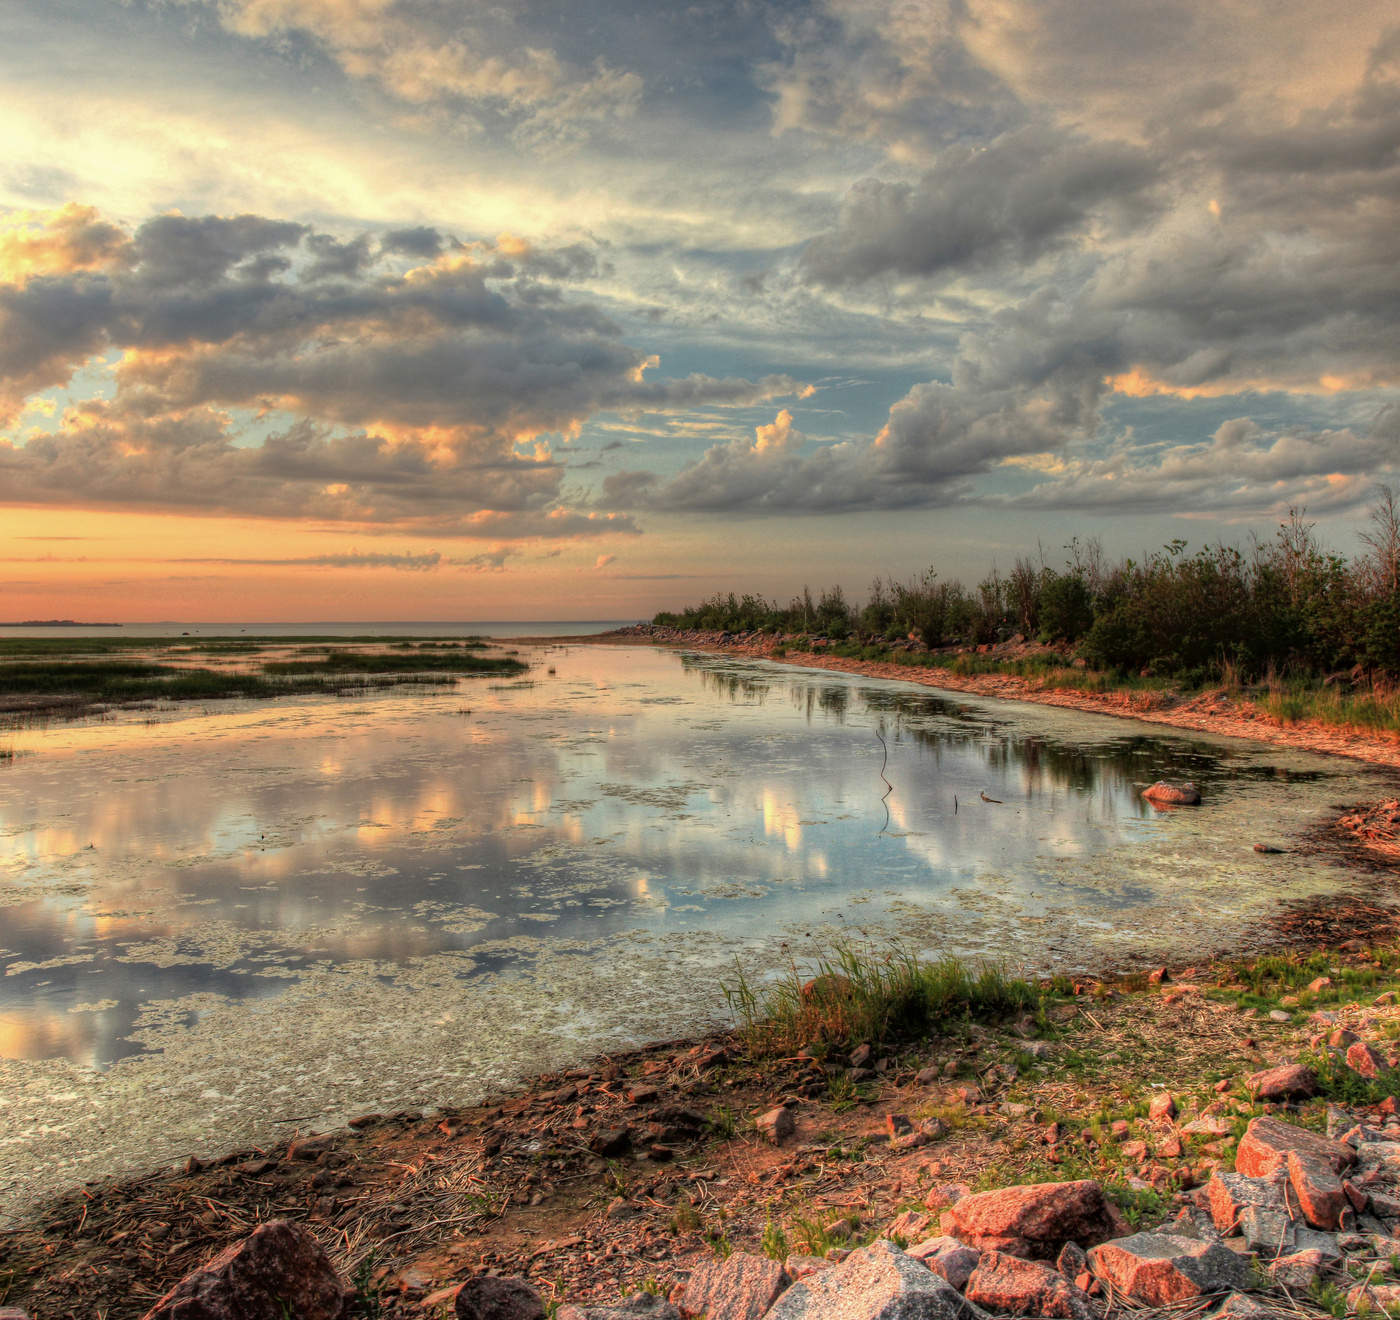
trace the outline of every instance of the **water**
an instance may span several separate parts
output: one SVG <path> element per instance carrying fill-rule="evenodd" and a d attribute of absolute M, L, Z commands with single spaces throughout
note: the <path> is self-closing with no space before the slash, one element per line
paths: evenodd
<path fill-rule="evenodd" d="M 44 1188 L 391 1106 L 465 1102 L 528 1071 L 605 1048 L 694 1029 L 717 1015 L 737 956 L 753 975 L 846 938 L 901 941 L 924 953 L 990 954 L 1025 970 L 1092 968 L 1118 957 L 1193 954 L 1228 943 L 1279 899 L 1338 888 L 1347 874 L 1322 858 L 1256 856 L 1254 840 L 1287 846 L 1348 802 L 1394 792 L 1395 775 L 1355 763 L 1052 709 L 947 696 L 899 683 L 637 648 L 566 646 L 533 651 L 527 679 L 466 679 L 450 692 L 216 705 L 7 734 L 17 754 L 0 771 L 0 1216 Z M 1156 778 L 1194 779 L 1204 807 L 1159 814 L 1137 792 Z"/>

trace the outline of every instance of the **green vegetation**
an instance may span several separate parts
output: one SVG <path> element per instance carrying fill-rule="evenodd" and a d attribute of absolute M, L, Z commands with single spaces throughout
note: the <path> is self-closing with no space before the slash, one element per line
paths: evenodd
<path fill-rule="evenodd" d="M 512 674 L 525 672 L 529 666 L 514 658 L 507 656 L 482 656 L 462 650 L 414 650 L 410 652 L 371 652 L 332 649 L 317 657 L 264 663 L 261 667 L 266 674 L 349 673 L 382 674 L 433 671 L 448 671 L 462 673 Z"/>
<path fill-rule="evenodd" d="M 794 966 L 783 980 L 762 989 L 753 987 L 739 968 L 737 983 L 723 990 L 751 1049 L 758 1053 L 790 1053 L 800 1047 L 848 1048 L 862 1042 L 892 1042 L 914 1039 L 961 1020 L 1000 1017 L 1041 1007 L 1041 991 L 1029 981 L 1014 979 L 993 965 L 971 966 L 952 957 L 929 963 L 901 949 L 870 953 L 844 944 L 819 961 L 808 978 Z"/>
<path fill-rule="evenodd" d="M 528 667 L 512 655 L 481 655 L 478 640 L 377 650 L 319 644 L 313 654 L 305 654 L 305 646 L 294 647 L 293 657 L 260 661 L 245 653 L 276 647 L 280 655 L 289 649 L 285 639 L 243 640 L 194 648 L 180 642 L 143 639 L 138 647 L 104 638 L 94 652 L 89 639 L 0 639 L 0 706 L 28 717 L 81 714 L 96 707 L 159 701 L 178 702 L 227 698 L 264 699 L 291 695 L 325 694 L 346 695 L 384 687 L 439 687 L 452 685 L 457 675 L 515 675 Z M 219 668 L 200 667 L 187 659 L 196 648 L 201 654 L 226 654 L 235 662 Z"/>
<path fill-rule="evenodd" d="M 1060 654 L 1011 661 L 989 656 L 957 656 L 958 672 L 1019 672 L 1054 685 L 1094 690 L 1142 682 L 1212 685 L 1267 684 L 1266 709 L 1283 721 L 1312 718 L 1376 729 L 1400 729 L 1400 495 L 1382 486 L 1361 537 L 1367 552 L 1351 561 L 1323 547 L 1297 510 L 1272 538 L 1245 551 L 1222 544 L 1187 553 L 1187 542 L 1177 539 L 1151 555 L 1110 564 L 1097 541 L 1072 541 L 1062 568 L 1053 567 L 1042 554 L 1016 559 L 1009 575 L 994 570 L 973 588 L 940 578 L 933 568 L 913 580 L 876 579 L 864 604 L 849 602 L 838 585 L 814 598 L 808 589 L 784 607 L 754 595 L 719 595 L 683 611 L 655 615 L 656 625 L 735 632 L 769 631 L 802 643 L 819 636 L 832 654 L 927 663 L 909 649 L 994 644 L 1019 636 L 1060 648 Z"/>

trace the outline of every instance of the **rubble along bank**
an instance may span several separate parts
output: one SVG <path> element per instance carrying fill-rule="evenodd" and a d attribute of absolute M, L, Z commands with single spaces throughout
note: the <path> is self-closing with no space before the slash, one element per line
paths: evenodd
<path fill-rule="evenodd" d="M 826 1255 L 884 1231 L 907 1210 L 935 1219 L 944 1199 L 968 1189 L 1092 1177 L 1105 1183 L 1131 1222 L 1148 1226 L 1173 1216 L 1217 1169 L 1228 1168 L 1246 1121 L 1273 1108 L 1246 1085 L 1252 1074 L 1314 1050 L 1320 1023 L 1367 1038 L 1388 1071 L 1400 1031 L 1400 951 L 1392 912 L 1384 946 L 1358 938 L 1310 955 L 1213 964 L 1159 977 L 1065 986 L 1047 995 L 1041 1012 L 995 1026 L 960 1023 L 938 1037 L 776 1059 L 756 1055 L 733 1033 L 658 1045 L 538 1078 L 521 1092 L 465 1110 L 366 1116 L 345 1128 L 86 1190 L 40 1208 L 34 1225 L 0 1236 L 0 1304 L 22 1305 L 38 1316 L 140 1316 L 176 1280 L 268 1218 L 306 1223 L 379 1316 L 439 1316 L 457 1282 L 488 1269 L 527 1277 L 547 1295 L 572 1301 L 609 1300 L 645 1284 L 664 1291 L 728 1250 Z M 757 1120 L 781 1104 L 795 1129 L 776 1146 L 763 1139 Z M 1150 1102 L 1168 1090 L 1178 1113 L 1165 1120 Z M 1304 1122 L 1322 1121 L 1325 1097 L 1297 1112 Z M 1369 936 L 1387 928 L 1385 913 L 1370 913 Z M 1334 1093 L 1349 1083 L 1337 1073 L 1327 1080 Z"/>
<path fill-rule="evenodd" d="M 1100 693 L 1051 686 L 1035 679 L 1007 673 L 963 675 L 937 664 L 896 663 L 833 655 L 823 648 L 799 649 L 795 638 L 756 633 L 720 633 L 641 624 L 594 636 L 508 639 L 513 644 L 557 644 L 649 645 L 768 660 L 777 663 L 904 681 L 954 691 L 1117 716 L 1189 730 L 1249 739 L 1301 750 L 1344 756 L 1400 769 L 1400 738 L 1312 722 L 1284 725 L 1269 716 L 1246 697 L 1234 696 L 1223 689 L 1182 697 L 1160 690 L 1122 689 Z M 992 658 L 1005 648 L 991 648 Z"/>

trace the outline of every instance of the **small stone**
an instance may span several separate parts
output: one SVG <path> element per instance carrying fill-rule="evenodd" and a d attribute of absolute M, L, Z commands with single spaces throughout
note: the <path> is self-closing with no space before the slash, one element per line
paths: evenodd
<path fill-rule="evenodd" d="M 1281 1066 L 1256 1073 L 1247 1078 L 1247 1085 L 1251 1093 L 1260 1100 L 1281 1101 L 1310 1098 L 1318 1092 L 1318 1078 L 1312 1070 L 1302 1065 L 1293 1064 Z"/>
<path fill-rule="evenodd" d="M 968 1246 L 949 1236 L 940 1236 L 917 1244 L 909 1249 L 907 1254 L 923 1263 L 960 1292 L 964 1290 L 981 1257 L 981 1252 L 974 1247 Z"/>
<path fill-rule="evenodd" d="M 1088 1270 L 1088 1255 L 1078 1244 L 1070 1242 L 1063 1247 L 1055 1262 L 1056 1269 L 1067 1278 L 1073 1280 Z"/>
<path fill-rule="evenodd" d="M 1310 1152 L 1321 1156 L 1340 1175 L 1357 1159 L 1355 1152 L 1343 1143 L 1267 1116 L 1252 1119 L 1239 1143 L 1236 1154 L 1236 1171 L 1251 1177 L 1260 1177 L 1286 1166 L 1288 1151 Z"/>
<path fill-rule="evenodd" d="M 353 1294 L 339 1279 L 323 1247 L 307 1229 L 284 1220 L 270 1220 L 214 1257 L 203 1267 L 187 1275 L 145 1314 L 148 1320 L 281 1320 L 288 1312 L 302 1320 L 343 1320 Z"/>
<path fill-rule="evenodd" d="M 626 1154 L 632 1143 L 632 1134 L 626 1126 L 602 1128 L 596 1132 L 589 1143 L 590 1151 L 603 1158 L 612 1158 Z"/>
<path fill-rule="evenodd" d="M 971 1188 L 965 1183 L 951 1183 L 936 1186 L 926 1195 L 924 1205 L 931 1210 L 942 1210 L 954 1204 L 963 1197 L 971 1194 Z"/>
<path fill-rule="evenodd" d="M 1321 1253 L 1314 1250 L 1306 1250 L 1279 1257 L 1268 1265 L 1268 1273 L 1275 1284 L 1295 1292 L 1307 1292 L 1320 1276 L 1325 1263 Z"/>
<path fill-rule="evenodd" d="M 1268 1014 L 1269 1020 L 1276 1023 L 1287 1023 L 1292 1020 L 1291 1015 L 1281 1009 L 1271 1009 Z"/>
<path fill-rule="evenodd" d="M 1185 1123 L 1180 1130 L 1182 1134 L 1192 1136 L 1206 1136 L 1215 1137 L 1228 1136 L 1232 1130 L 1231 1124 L 1226 1120 L 1217 1116 L 1209 1115 Z"/>
<path fill-rule="evenodd" d="M 1252 1252 L 1272 1257 L 1281 1253 L 1287 1253 L 1295 1248 L 1295 1224 L 1290 1214 L 1285 1210 L 1277 1210 L 1253 1205 L 1249 1205 L 1242 1210 L 1237 1228 L 1245 1248 Z"/>
<path fill-rule="evenodd" d="M 1236 1292 L 1231 1294 L 1214 1314 L 1211 1320 L 1278 1320 L 1279 1312 L 1274 1308 L 1258 1301 L 1243 1293 Z"/>
<path fill-rule="evenodd" d="M 308 1161 L 313 1160 L 332 1147 L 335 1139 L 334 1134 L 315 1134 L 294 1141 L 288 1146 L 287 1155 L 288 1159 Z"/>
<path fill-rule="evenodd" d="M 824 1258 L 805 1254 L 794 1254 L 788 1256 L 784 1262 L 783 1267 L 789 1278 L 796 1282 L 824 1270 L 831 1268 L 833 1263 Z"/>
<path fill-rule="evenodd" d="M 918 1071 L 915 1075 L 914 1082 L 920 1086 L 928 1086 L 936 1083 L 942 1078 L 942 1070 L 936 1066 L 929 1066 Z"/>
<path fill-rule="evenodd" d="M 1379 1076 L 1386 1068 L 1385 1059 L 1371 1046 L 1362 1040 L 1356 1040 L 1347 1048 L 1346 1061 L 1348 1066 L 1364 1078 L 1373 1079 Z"/>
<path fill-rule="evenodd" d="M 1159 1159 L 1173 1159 L 1180 1158 L 1184 1152 L 1183 1144 L 1178 1137 L 1172 1136 L 1158 1146 L 1156 1153 Z"/>
<path fill-rule="evenodd" d="M 1294 1231 L 1294 1251 L 1317 1251 L 1325 1262 L 1332 1263 L 1342 1259 L 1343 1253 L 1339 1244 L 1339 1235 L 1310 1228 L 1304 1225 L 1296 1225 Z"/>
<path fill-rule="evenodd" d="M 885 1126 L 888 1136 L 893 1139 L 903 1136 L 913 1131 L 913 1125 L 906 1115 L 895 1113 L 886 1114 Z"/>
<path fill-rule="evenodd" d="M 911 1209 L 903 1212 L 888 1223 L 880 1236 L 890 1240 L 898 1238 L 907 1243 L 920 1241 L 925 1238 L 933 1224 L 932 1216 L 921 1211 Z"/>
<path fill-rule="evenodd" d="M 1287 1213 L 1282 1177 L 1252 1178 L 1241 1174 L 1218 1171 L 1211 1176 L 1205 1190 L 1206 1198 L 1213 1224 L 1219 1232 L 1228 1236 L 1238 1232 L 1243 1212 L 1250 1206 Z"/>
<path fill-rule="evenodd" d="M 1290 1183 L 1306 1218 L 1316 1228 L 1334 1230 L 1340 1227 L 1342 1213 L 1349 1205 L 1341 1180 L 1331 1164 L 1319 1154 L 1305 1151 L 1289 1150 L 1287 1157 L 1287 1167 Z"/>
<path fill-rule="evenodd" d="M 992 1251 L 984 1254 L 969 1280 L 965 1292 L 968 1301 L 1001 1312 L 1022 1316 L 1050 1317 L 1056 1320 L 1094 1320 L 1095 1313 L 1086 1296 L 1059 1272 L 1047 1265 Z"/>
<path fill-rule="evenodd" d="M 755 1123 L 758 1133 L 766 1140 L 774 1145 L 779 1145 L 787 1138 L 793 1135 L 796 1129 L 795 1121 L 790 1111 L 785 1106 L 777 1106 L 759 1117 Z"/>
<path fill-rule="evenodd" d="M 1222 1246 L 1173 1235 L 1140 1233 L 1093 1247 L 1088 1254 L 1095 1273 L 1131 1301 L 1147 1306 L 1167 1306 L 1215 1293 L 1247 1288 L 1249 1273 L 1247 1265 L 1238 1255 Z"/>
<path fill-rule="evenodd" d="M 556 1311 L 556 1320 L 681 1320 L 680 1313 L 674 1305 L 657 1295 L 646 1292 L 637 1292 L 624 1302 L 612 1305 L 563 1305 Z"/>
<path fill-rule="evenodd" d="M 1118 1140 L 1122 1140 L 1128 1136 L 1131 1130 L 1130 1125 L 1126 1120 L 1119 1119 L 1112 1122 L 1110 1126 L 1110 1131 L 1113 1137 Z"/>
<path fill-rule="evenodd" d="M 1146 1159 L 1148 1148 L 1145 1140 L 1137 1139 L 1122 1143 L 1121 1154 L 1125 1159 L 1133 1161 L 1142 1161 Z"/>
<path fill-rule="evenodd" d="M 524 1278 L 477 1275 L 466 1280 L 457 1291 L 455 1302 L 456 1320 L 544 1320 L 546 1309 L 540 1294 Z"/>
<path fill-rule="evenodd" d="M 1169 1093 L 1163 1092 L 1153 1096 L 1149 1106 L 1149 1118 L 1154 1121 L 1171 1120 L 1177 1116 L 1178 1110 L 1175 1098 Z"/>
<path fill-rule="evenodd" d="M 874 1320 L 968 1320 L 969 1304 L 944 1280 L 888 1242 L 878 1240 L 866 1247 L 852 1252 L 834 1268 L 810 1276 L 787 1289 L 768 1312 L 768 1320 L 849 1320 L 853 1316 Z"/>
<path fill-rule="evenodd" d="M 1053 1259 L 1069 1240 L 1085 1245 L 1103 1241 L 1124 1230 L 1122 1219 L 1097 1182 L 1082 1180 L 1062 1183 L 1044 1183 L 1009 1187 L 964 1197 L 944 1213 L 943 1229 L 961 1240 L 984 1250 L 995 1250 L 1030 1258 Z"/>
<path fill-rule="evenodd" d="M 1400 1306 L 1400 1285 L 1388 1284 L 1362 1284 L 1351 1289 L 1346 1296 L 1348 1314 L 1356 1315 L 1360 1314 L 1383 1315 L 1389 1314 L 1392 1307 Z"/>
<path fill-rule="evenodd" d="M 1331 989 L 1334 984 L 1333 980 L 1328 976 L 1323 975 L 1316 978 L 1307 986 L 1307 990 L 1311 993 L 1315 995 Z"/>
<path fill-rule="evenodd" d="M 724 1260 L 703 1263 L 694 1270 L 677 1305 L 684 1318 L 707 1315 L 713 1320 L 757 1320 L 764 1315 L 792 1281 L 782 1265 L 766 1257 L 736 1251 Z"/>
<path fill-rule="evenodd" d="M 863 1043 L 853 1050 L 848 1059 L 850 1068 L 865 1068 L 869 1066 L 873 1055 L 873 1050 L 871 1044 Z"/>

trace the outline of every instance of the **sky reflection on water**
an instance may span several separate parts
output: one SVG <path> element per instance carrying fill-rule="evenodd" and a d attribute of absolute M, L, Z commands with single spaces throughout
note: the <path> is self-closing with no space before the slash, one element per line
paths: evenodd
<path fill-rule="evenodd" d="M 845 930 L 928 935 L 927 913 L 964 911 L 969 932 L 979 896 L 1031 923 L 1079 906 L 1097 925 L 1165 898 L 1151 853 L 1191 867 L 1206 886 L 1228 860 L 1253 867 L 1238 827 L 1267 795 L 1271 837 L 1318 817 L 1331 798 L 1371 772 L 1344 762 L 1161 733 L 1120 721 L 943 697 L 891 683 L 646 650 L 573 647 L 541 654 L 529 681 L 466 681 L 450 694 L 231 707 L 202 719 L 184 711 L 157 725 L 132 719 L 22 733 L 0 789 L 0 1057 L 106 1065 L 197 1023 L 200 995 L 236 1002 L 276 996 L 308 969 L 362 962 L 393 965 L 455 951 L 458 978 L 492 977 L 514 963 L 633 932 L 730 934 Z M 1137 792 L 1158 777 L 1195 779 L 1208 807 L 1163 818 Z M 973 942 L 983 951 L 1064 961 L 1077 941 L 1071 929 L 1037 949 Z M 1165 896 L 1189 919 L 1192 896 Z"/>

